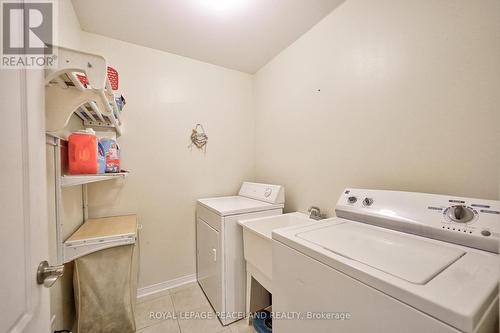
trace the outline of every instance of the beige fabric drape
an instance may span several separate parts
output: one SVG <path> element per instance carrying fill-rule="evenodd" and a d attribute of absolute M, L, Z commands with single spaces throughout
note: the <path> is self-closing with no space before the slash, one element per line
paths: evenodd
<path fill-rule="evenodd" d="M 73 281 L 76 307 L 76 319 L 73 331 L 77 333 L 131 333 L 136 331 L 134 315 L 137 289 L 137 256 L 136 245 L 124 245 L 116 247 L 98 251 L 79 258 L 75 260 Z"/>

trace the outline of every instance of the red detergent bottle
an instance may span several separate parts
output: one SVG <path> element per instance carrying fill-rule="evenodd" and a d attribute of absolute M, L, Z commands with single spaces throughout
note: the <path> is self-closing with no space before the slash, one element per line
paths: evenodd
<path fill-rule="evenodd" d="M 94 131 L 91 128 L 84 131 L 79 131 L 70 135 L 68 141 L 69 173 L 73 175 L 80 174 L 96 174 L 99 172 L 98 157 L 98 141 Z"/>

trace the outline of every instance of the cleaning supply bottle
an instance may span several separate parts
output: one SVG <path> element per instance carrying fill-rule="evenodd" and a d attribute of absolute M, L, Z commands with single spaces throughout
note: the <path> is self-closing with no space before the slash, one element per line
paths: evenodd
<path fill-rule="evenodd" d="M 103 145 L 106 161 L 106 170 L 105 168 L 106 173 L 116 173 L 120 172 L 120 149 L 118 143 L 112 139 L 104 138 L 99 141 Z"/>
<path fill-rule="evenodd" d="M 68 141 L 69 173 L 74 175 L 77 174 L 97 174 L 99 170 L 98 165 L 98 151 L 97 138 L 94 131 L 91 129 L 87 129 L 82 131 L 79 131 L 70 135 Z"/>
<path fill-rule="evenodd" d="M 100 174 L 104 174 L 106 171 L 106 157 L 103 145 L 100 142 L 97 143 L 98 147 L 98 173 Z"/>

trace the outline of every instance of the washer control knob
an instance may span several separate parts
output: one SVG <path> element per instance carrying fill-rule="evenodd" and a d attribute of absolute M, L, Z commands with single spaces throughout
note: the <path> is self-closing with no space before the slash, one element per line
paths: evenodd
<path fill-rule="evenodd" d="M 373 199 L 371 198 L 366 197 L 363 201 L 363 205 L 366 206 L 371 206 L 373 203 Z"/>
<path fill-rule="evenodd" d="M 272 189 L 270 188 L 266 188 L 264 192 L 264 195 L 267 199 L 272 193 Z"/>
<path fill-rule="evenodd" d="M 349 196 L 351 197 L 348 197 L 348 202 L 351 204 L 353 204 L 357 202 L 357 197 L 353 196 Z"/>
<path fill-rule="evenodd" d="M 490 231 L 485 229 L 486 230 L 482 230 L 481 233 L 482 235 L 487 237 L 491 235 L 491 232 Z"/>
<path fill-rule="evenodd" d="M 456 206 L 451 206 L 448 210 L 447 214 L 450 219 L 455 222 L 462 223 L 466 223 L 470 221 L 474 218 L 474 212 L 469 208 L 463 205 L 454 205 Z"/>

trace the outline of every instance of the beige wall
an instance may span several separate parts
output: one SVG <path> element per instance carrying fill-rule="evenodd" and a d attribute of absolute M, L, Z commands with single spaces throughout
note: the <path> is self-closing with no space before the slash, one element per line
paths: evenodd
<path fill-rule="evenodd" d="M 287 192 L 286 209 L 305 211 L 310 204 L 317 204 L 331 215 L 337 199 L 344 187 L 360 187 L 441 193 L 495 199 L 499 198 L 500 126 L 500 2 L 493 0 L 472 1 L 466 0 L 427 1 L 367 0 L 348 0 L 263 68 L 256 74 L 254 88 L 256 108 L 256 180 L 285 184 Z"/>
<path fill-rule="evenodd" d="M 157 283 L 195 273 L 195 233 L 194 214 L 195 200 L 201 197 L 236 193 L 242 181 L 254 179 L 254 124 L 252 79 L 250 75 L 163 52 L 80 31 L 76 37 L 72 32 L 67 34 L 68 40 L 61 40 L 62 44 L 102 55 L 107 59 L 109 64 L 118 70 L 120 75 L 120 88 L 128 101 L 123 113 L 124 133 L 119 139 L 122 151 L 122 165 L 133 172 L 125 181 L 113 181 L 89 186 L 89 216 L 93 217 L 129 213 L 137 213 L 144 227 L 141 234 L 140 287 Z M 202 123 L 209 137 L 207 153 L 188 148 L 191 130 L 197 123 Z M 72 6 L 65 4 L 60 7 L 61 15 L 72 18 L 74 14 Z M 75 20 L 66 19 L 66 24 L 74 31 Z"/>
<path fill-rule="evenodd" d="M 195 273 L 195 235 L 194 212 L 196 199 L 201 197 L 236 193 L 242 181 L 254 179 L 254 117 L 252 103 L 252 76 L 177 56 L 89 34 L 84 34 L 83 43 L 86 50 L 103 55 L 120 72 L 121 88 L 128 100 L 123 116 L 125 126 L 123 135 L 119 140 L 122 149 L 123 167 L 133 170 L 131 176 L 123 182 L 95 184 L 89 187 L 89 212 L 91 217 L 137 212 L 144 227 L 141 234 L 140 287 Z M 209 139 L 206 153 L 188 148 L 191 130 L 198 123 L 203 124 Z"/>
<path fill-rule="evenodd" d="M 77 17 L 72 6 L 71 0 L 57 0 L 57 21 L 58 27 L 56 35 L 57 40 L 56 45 L 74 49 L 79 49 L 81 44 L 81 28 Z"/>

